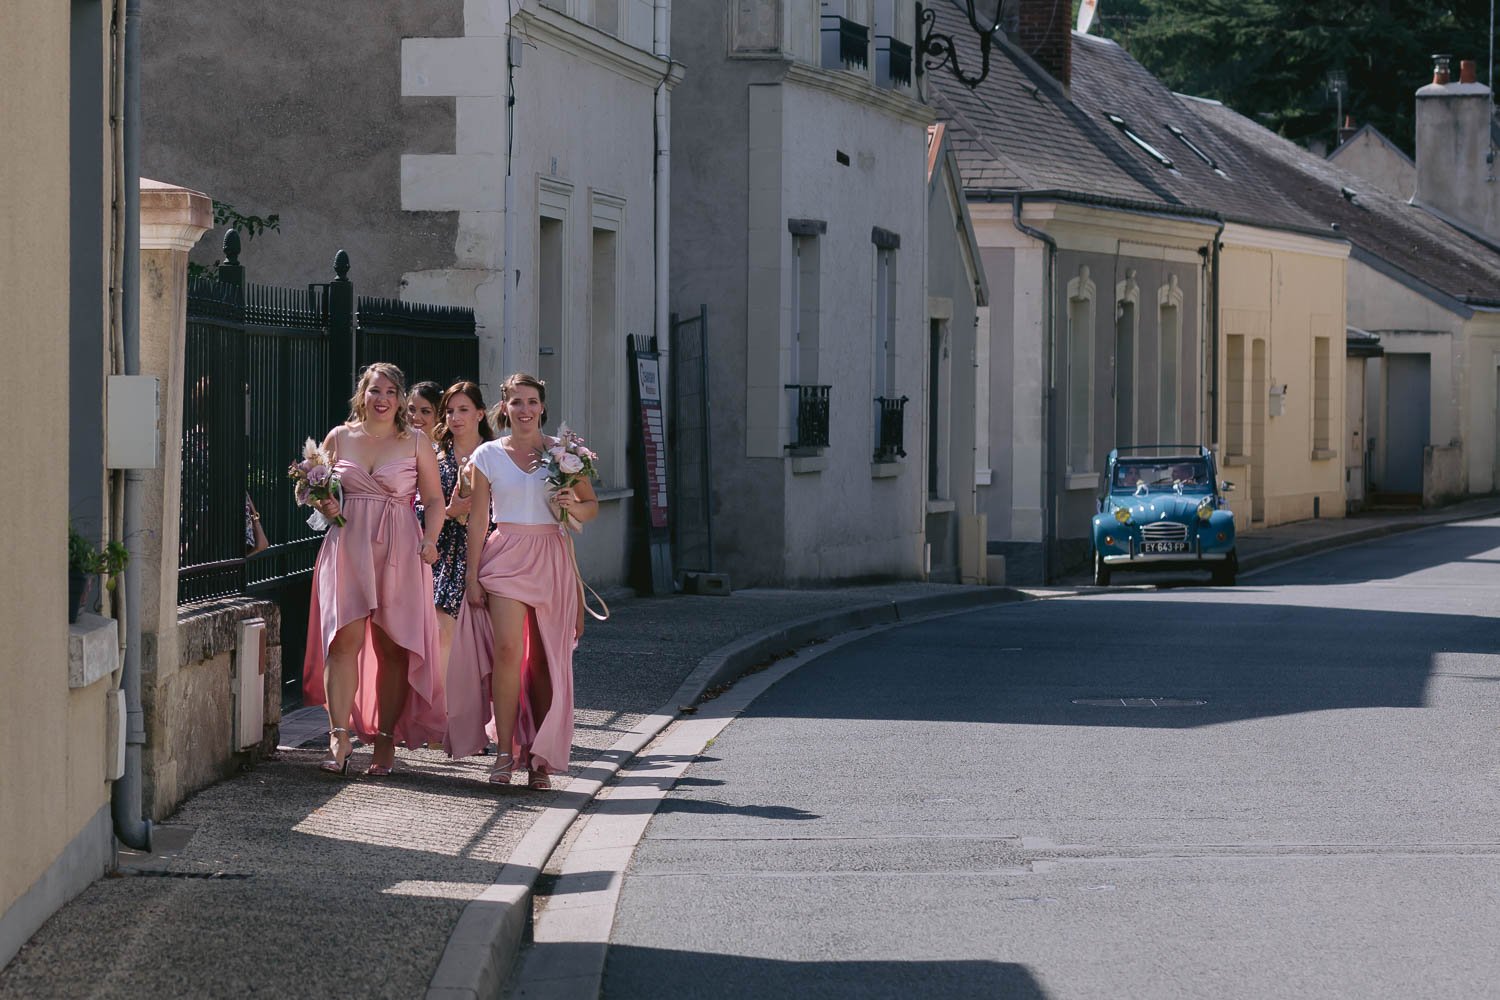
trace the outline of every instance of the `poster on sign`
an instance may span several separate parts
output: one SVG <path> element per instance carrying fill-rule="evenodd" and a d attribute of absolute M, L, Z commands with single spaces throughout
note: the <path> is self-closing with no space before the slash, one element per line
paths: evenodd
<path fill-rule="evenodd" d="M 653 594 L 671 593 L 673 586 L 670 545 L 666 430 L 662 388 L 660 357 L 655 337 L 635 336 L 628 339 L 629 360 L 636 376 L 634 386 L 636 417 L 634 431 L 636 462 L 635 488 L 646 536 L 639 573 L 632 572 L 643 584 L 642 588 Z"/>

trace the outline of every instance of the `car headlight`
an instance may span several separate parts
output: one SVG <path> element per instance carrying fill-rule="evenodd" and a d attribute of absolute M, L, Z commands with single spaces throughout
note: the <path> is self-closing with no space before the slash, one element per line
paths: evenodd
<path fill-rule="evenodd" d="M 1196 514 L 1199 520 L 1205 523 L 1209 521 L 1213 512 L 1213 505 L 1211 501 L 1205 500 L 1199 504 Z"/>
<path fill-rule="evenodd" d="M 1130 523 L 1130 514 L 1127 508 L 1119 507 L 1114 512 L 1114 517 L 1121 525 Z"/>

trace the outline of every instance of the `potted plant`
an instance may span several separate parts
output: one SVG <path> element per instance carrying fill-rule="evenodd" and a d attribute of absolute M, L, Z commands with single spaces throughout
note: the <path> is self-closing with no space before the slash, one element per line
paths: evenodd
<path fill-rule="evenodd" d="M 119 540 L 110 541 L 102 548 L 97 548 L 70 524 L 68 542 L 69 594 L 69 624 L 75 623 L 88 597 L 92 578 L 102 574 L 107 577 L 106 588 L 114 591 L 119 576 L 129 562 L 129 552 Z"/>

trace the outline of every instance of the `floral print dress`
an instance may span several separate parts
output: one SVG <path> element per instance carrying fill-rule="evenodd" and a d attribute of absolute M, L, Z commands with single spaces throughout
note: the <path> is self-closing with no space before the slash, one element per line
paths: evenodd
<path fill-rule="evenodd" d="M 437 540 L 438 560 L 433 566 L 434 602 L 436 608 L 456 619 L 463 603 L 467 549 L 467 522 L 454 519 L 446 519 Z M 458 488 L 460 464 L 450 447 L 440 454 L 438 463 L 442 490 L 445 502 L 451 502 L 454 491 Z"/>

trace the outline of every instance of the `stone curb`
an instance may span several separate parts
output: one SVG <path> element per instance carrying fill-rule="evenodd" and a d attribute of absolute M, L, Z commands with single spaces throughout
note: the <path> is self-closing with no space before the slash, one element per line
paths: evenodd
<path fill-rule="evenodd" d="M 1358 528 L 1337 534 L 1285 544 L 1242 557 L 1239 562 L 1240 571 L 1257 570 L 1317 553 L 1395 534 L 1456 522 L 1495 516 L 1497 510 L 1428 515 L 1420 520 L 1390 522 L 1363 528 Z"/>
<path fill-rule="evenodd" d="M 710 689 L 732 681 L 767 658 L 793 650 L 807 643 L 878 624 L 896 623 L 908 618 L 1024 600 L 1031 596 L 1014 588 L 992 587 L 951 594 L 922 595 L 903 600 L 878 601 L 835 612 L 810 616 L 757 632 L 706 654 L 670 700 L 582 770 L 529 827 L 494 883 L 465 907 L 448 941 L 426 993 L 427 1000 L 484 1000 L 501 995 L 521 944 L 530 909 L 533 886 L 550 856 L 578 815 L 622 766 L 679 716 L 679 707 L 691 705 Z"/>

